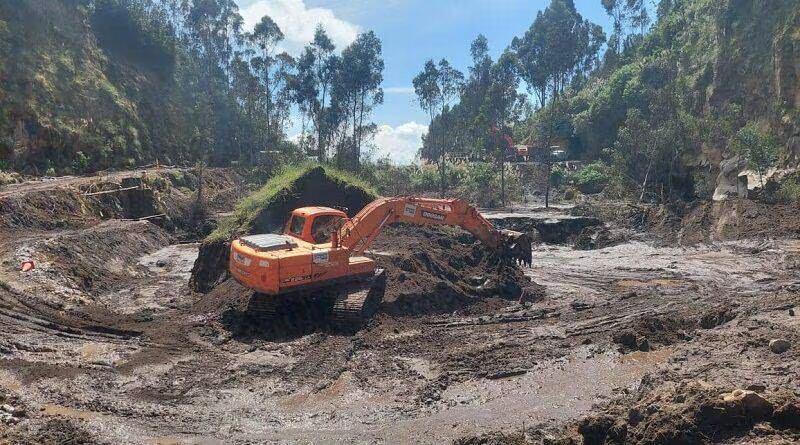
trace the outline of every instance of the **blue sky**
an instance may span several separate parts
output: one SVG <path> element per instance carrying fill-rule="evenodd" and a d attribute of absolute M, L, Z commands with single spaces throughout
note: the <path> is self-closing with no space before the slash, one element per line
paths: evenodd
<path fill-rule="evenodd" d="M 237 0 L 247 27 L 251 26 L 265 14 L 270 15 L 286 34 L 285 49 L 296 54 L 310 38 L 317 23 L 322 23 L 340 49 L 355 38 L 358 32 L 373 30 L 382 41 L 385 64 L 384 81 L 385 103 L 374 111 L 373 120 L 380 126 L 374 142 L 381 154 L 390 154 L 397 162 L 408 162 L 412 157 L 426 128 L 427 118 L 415 103 L 410 81 L 421 69 L 426 60 L 446 58 L 456 67 L 465 72 L 470 63 L 469 44 L 480 32 L 488 38 L 492 55 L 497 57 L 515 36 L 522 36 L 534 19 L 537 12 L 548 4 L 548 0 L 285 0 Z M 610 21 L 598 0 L 574 0 L 579 11 L 585 18 L 603 26 L 609 34 Z"/>

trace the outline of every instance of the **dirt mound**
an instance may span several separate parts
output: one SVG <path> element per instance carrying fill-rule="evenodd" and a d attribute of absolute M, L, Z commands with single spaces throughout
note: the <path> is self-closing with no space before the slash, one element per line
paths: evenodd
<path fill-rule="evenodd" d="M 353 216 L 367 204 L 378 197 L 365 183 L 329 167 L 314 166 L 290 170 L 271 179 L 259 190 L 246 198 L 237 205 L 233 215 L 223 221 L 217 229 L 203 243 L 200 248 L 200 253 L 192 273 L 191 284 L 192 288 L 200 292 L 207 292 L 226 278 L 227 270 L 228 243 L 237 236 L 258 233 L 274 233 L 280 231 L 290 212 L 299 207 L 315 205 L 343 208 L 349 216 Z"/>
<path fill-rule="evenodd" d="M 635 404 L 627 410 L 621 408 L 616 413 L 613 407 L 609 412 L 588 417 L 579 422 L 577 429 L 585 444 L 622 443 L 639 444 L 693 444 L 724 441 L 744 436 L 769 436 L 782 435 L 797 436 L 791 430 L 797 423 L 786 422 L 797 409 L 798 401 L 794 396 L 775 394 L 767 396 L 753 391 L 741 390 L 730 391 L 701 382 L 689 381 L 670 388 L 659 386 L 655 389 L 646 384 Z"/>
<path fill-rule="evenodd" d="M 800 232 L 800 214 L 797 203 L 767 203 L 744 199 L 729 199 L 715 202 L 700 201 L 689 203 L 674 203 L 667 205 L 636 204 L 624 202 L 588 201 L 573 209 L 573 214 L 594 215 L 605 221 L 635 230 L 643 230 L 656 235 L 668 244 L 690 245 L 703 242 L 767 238 L 796 237 Z"/>
<path fill-rule="evenodd" d="M 197 222 L 187 219 L 191 205 L 195 203 L 197 192 L 201 182 L 193 169 L 157 169 L 153 170 L 120 172 L 99 176 L 75 177 L 63 177 L 26 182 L 0 191 L 0 229 L 33 229 L 50 230 L 84 228 L 89 227 L 103 220 L 147 218 L 169 230 L 177 229 L 192 232 Z M 206 169 L 202 176 L 205 206 L 209 211 L 228 210 L 228 204 L 240 190 L 241 175 L 230 169 Z"/>
<path fill-rule="evenodd" d="M 507 299 L 534 298 L 540 291 L 522 272 L 516 265 L 499 259 L 491 250 L 484 246 L 469 233 L 454 227 L 422 227 L 403 225 L 396 225 L 387 228 L 375 241 L 372 247 L 373 254 L 379 266 L 387 270 L 389 282 L 384 299 L 383 310 L 392 315 L 409 315 L 447 312 L 467 306 L 481 297 L 499 297 Z"/>
<path fill-rule="evenodd" d="M 97 203 L 84 201 L 78 191 L 73 189 L 57 188 L 56 189 L 38 192 L 0 197 L 0 227 L 9 228 L 37 228 L 50 230 L 68 227 L 84 227 L 93 222 L 100 216 L 101 210 Z"/>
<path fill-rule="evenodd" d="M 409 316 L 444 313 L 467 307 L 488 297 L 497 297 L 514 300 L 539 298 L 543 292 L 541 287 L 531 282 L 517 265 L 502 261 L 470 234 L 458 228 L 448 227 L 425 227 L 406 225 L 394 225 L 386 228 L 376 240 L 368 253 L 387 274 L 387 284 L 383 302 L 379 311 L 392 316 Z M 276 311 L 279 315 L 265 324 L 250 306 L 254 293 L 229 279 L 223 281 L 209 292 L 201 296 L 194 306 L 194 311 L 218 314 L 223 327 L 235 338 L 255 337 L 274 340 L 298 337 L 320 331 L 330 331 L 328 309 L 333 301 L 324 302 L 312 295 L 305 300 L 283 301 Z"/>
<path fill-rule="evenodd" d="M 138 263 L 139 258 L 145 254 L 169 245 L 170 237 L 162 228 L 145 221 L 121 221 L 111 220 L 89 228 L 68 231 L 40 239 L 34 238 L 28 239 L 29 245 L 16 251 L 16 263 L 31 258 L 36 261 L 36 268 L 29 273 L 29 279 L 21 282 L 20 286 L 33 286 L 25 289 L 27 293 L 52 298 L 54 303 L 65 302 L 96 302 L 96 297 L 119 288 L 133 279 L 147 274 L 146 268 Z"/>

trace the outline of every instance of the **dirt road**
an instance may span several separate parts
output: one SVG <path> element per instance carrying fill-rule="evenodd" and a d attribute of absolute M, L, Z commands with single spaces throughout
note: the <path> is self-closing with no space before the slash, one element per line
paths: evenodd
<path fill-rule="evenodd" d="M 677 385 L 699 381 L 721 391 L 757 386 L 767 396 L 798 397 L 800 318 L 790 315 L 800 289 L 800 244 L 795 240 L 755 240 L 683 247 L 661 247 L 645 233 L 617 246 L 594 250 L 576 250 L 568 245 L 539 244 L 534 250 L 534 266 L 523 271 L 546 289 L 543 300 L 520 303 L 489 296 L 452 309 L 405 316 L 385 313 L 355 336 L 334 335 L 322 328 L 276 341 L 244 322 L 238 284 L 227 282 L 207 296 L 190 292 L 187 281 L 197 246 L 174 244 L 168 232 L 148 222 L 110 220 L 85 228 L 21 234 L 15 230 L 3 233 L 0 265 L 0 393 L 3 402 L 27 411 L 0 427 L 0 436 L 12 442 L 38 443 L 78 437 L 90 443 L 439 443 L 500 431 L 511 434 L 532 429 L 552 435 L 585 416 L 631 406 L 654 393 L 671 393 Z M 734 433 L 728 443 L 745 443 L 755 437 L 767 443 L 786 443 L 796 433 L 761 429 Z M 39 260 L 34 273 L 22 274 L 16 269 L 23 256 Z M 769 341 L 784 338 L 793 346 L 781 355 L 769 351 Z M 392 255 L 391 230 L 378 255 Z"/>

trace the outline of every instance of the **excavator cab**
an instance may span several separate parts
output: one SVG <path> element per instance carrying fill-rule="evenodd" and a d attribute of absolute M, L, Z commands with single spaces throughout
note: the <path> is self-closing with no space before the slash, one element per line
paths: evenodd
<path fill-rule="evenodd" d="M 284 228 L 284 234 L 292 237 L 297 238 L 312 244 L 323 244 L 332 242 L 332 235 L 339 230 L 347 220 L 347 215 L 341 210 L 325 207 L 304 207 L 294 210 L 291 215 Z"/>

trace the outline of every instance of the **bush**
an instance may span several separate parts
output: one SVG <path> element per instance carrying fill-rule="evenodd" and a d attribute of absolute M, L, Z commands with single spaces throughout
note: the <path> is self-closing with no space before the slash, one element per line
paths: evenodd
<path fill-rule="evenodd" d="M 0 186 L 20 182 L 19 174 L 5 172 L 0 169 Z"/>
<path fill-rule="evenodd" d="M 461 178 L 458 185 L 453 190 L 452 195 L 466 200 L 478 206 L 491 208 L 500 206 L 502 202 L 502 191 L 501 176 L 496 165 L 489 163 L 471 163 L 458 166 L 454 171 L 454 176 Z M 523 193 L 517 174 L 512 170 L 510 166 L 506 166 L 505 178 L 506 196 L 506 204 L 520 200 Z"/>
<path fill-rule="evenodd" d="M 563 167 L 559 165 L 554 165 L 551 171 L 550 176 L 550 183 L 552 187 L 557 188 L 561 186 L 566 178 L 566 173 Z"/>
<path fill-rule="evenodd" d="M 780 201 L 789 203 L 800 201 L 800 174 L 795 174 L 790 177 L 786 178 L 781 184 L 777 192 L 777 196 Z"/>
<path fill-rule="evenodd" d="M 737 153 L 746 159 L 750 168 L 756 171 L 763 187 L 764 183 L 763 177 L 767 170 L 776 163 L 778 155 L 778 145 L 770 133 L 762 130 L 756 122 L 750 122 L 739 130 L 733 141 L 733 146 Z"/>
<path fill-rule="evenodd" d="M 569 182 L 574 185 L 577 189 L 583 193 L 592 194 L 601 192 L 611 181 L 611 176 L 609 167 L 600 160 L 588 165 L 569 176 Z"/>
<path fill-rule="evenodd" d="M 77 151 L 75 157 L 72 163 L 72 167 L 74 171 L 78 173 L 82 173 L 86 171 L 89 166 L 89 158 L 81 151 Z"/>

